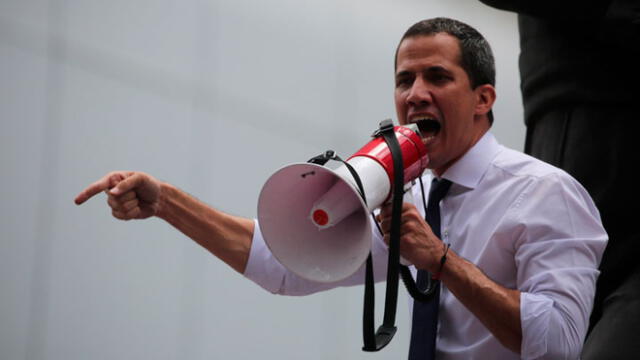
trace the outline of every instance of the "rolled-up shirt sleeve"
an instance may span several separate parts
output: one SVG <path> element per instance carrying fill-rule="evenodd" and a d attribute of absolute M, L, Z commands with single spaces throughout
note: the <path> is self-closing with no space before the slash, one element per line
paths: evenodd
<path fill-rule="evenodd" d="M 248 261 L 245 269 L 244 276 L 251 280 L 266 290 L 272 293 L 281 293 L 283 282 L 287 271 L 281 263 L 277 261 L 268 248 L 262 236 L 259 225 L 257 220 L 254 220 L 254 232 Z"/>
<path fill-rule="evenodd" d="M 243 275 L 266 290 L 274 294 L 297 296 L 306 295 L 338 287 L 364 284 L 365 268 L 365 263 L 352 275 L 338 282 L 328 283 L 315 282 L 300 277 L 285 268 L 273 255 L 264 240 L 257 220 L 255 220 L 254 233 L 249 258 Z M 374 271 L 374 278 L 375 282 L 386 280 L 386 265 L 388 254 L 387 247 L 376 228 L 372 226 L 372 245 L 371 249 Z"/>
<path fill-rule="evenodd" d="M 589 316 L 592 309 L 599 264 L 608 237 L 601 225 L 598 212 L 584 189 L 572 179 L 554 174 L 532 184 L 523 195 L 512 213 L 521 230 L 515 248 L 518 288 L 521 292 L 521 317 L 522 335 L 521 356 L 526 359 L 578 359 L 588 326 Z"/>

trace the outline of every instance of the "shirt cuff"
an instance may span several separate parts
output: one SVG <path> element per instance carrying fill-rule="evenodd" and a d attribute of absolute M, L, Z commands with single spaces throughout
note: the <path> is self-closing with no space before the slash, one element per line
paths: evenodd
<path fill-rule="evenodd" d="M 254 232 L 248 261 L 245 269 L 244 276 L 257 284 L 266 290 L 272 293 L 280 293 L 286 270 L 274 257 L 267 246 L 261 233 L 258 221 L 254 219 Z"/>
<path fill-rule="evenodd" d="M 521 292 L 520 304 L 522 334 L 521 355 L 523 359 L 534 359 L 543 356 L 547 351 L 547 335 L 553 304 L 553 300 L 543 295 Z"/>

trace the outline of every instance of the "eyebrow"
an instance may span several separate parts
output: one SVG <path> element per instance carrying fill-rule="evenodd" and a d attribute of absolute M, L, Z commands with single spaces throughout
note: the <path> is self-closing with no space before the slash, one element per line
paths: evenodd
<path fill-rule="evenodd" d="M 413 76 L 413 72 L 412 72 L 405 70 L 406 71 L 401 71 L 395 74 L 395 77 L 398 78 L 410 76 Z"/>
<path fill-rule="evenodd" d="M 438 65 L 433 65 L 422 69 L 421 73 L 439 73 L 452 74 L 452 72 L 446 68 L 442 66 Z M 404 70 L 399 72 L 395 75 L 396 78 L 408 76 L 413 76 L 414 72 L 408 70 Z"/>
<path fill-rule="evenodd" d="M 426 69 L 425 68 L 425 72 L 431 72 L 444 73 L 451 74 L 452 72 L 448 69 L 442 66 L 432 66 Z"/>

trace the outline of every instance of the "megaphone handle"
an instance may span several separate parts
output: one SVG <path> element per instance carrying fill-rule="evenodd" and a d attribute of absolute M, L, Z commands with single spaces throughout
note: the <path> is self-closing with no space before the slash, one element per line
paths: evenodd
<path fill-rule="evenodd" d="M 338 161 L 345 165 L 348 170 L 355 181 L 359 191 L 359 193 L 365 204 L 367 203 L 363 185 L 359 176 L 355 170 L 352 165 L 345 161 L 341 158 L 332 150 L 328 150 L 321 154 L 310 159 L 306 162 L 324 166 L 329 160 L 333 160 Z"/>
<path fill-rule="evenodd" d="M 306 162 L 323 166 L 330 160 L 335 159 L 341 161 L 342 161 L 335 153 L 333 150 L 326 150 L 325 152 L 310 159 Z"/>

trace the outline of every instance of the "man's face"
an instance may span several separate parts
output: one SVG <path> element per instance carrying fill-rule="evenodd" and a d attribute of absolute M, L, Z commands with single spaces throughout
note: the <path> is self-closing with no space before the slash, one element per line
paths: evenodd
<path fill-rule="evenodd" d="M 453 36 L 443 33 L 433 35 L 412 37 L 403 40 L 398 48 L 395 81 L 395 101 L 398 120 L 401 125 L 417 123 L 423 136 L 430 160 L 429 167 L 440 175 L 480 139 L 489 126 L 486 117 L 480 117 L 488 111 L 482 104 L 485 99 L 480 88 L 472 89 L 469 78 L 460 64 L 460 52 L 458 40 Z"/>

